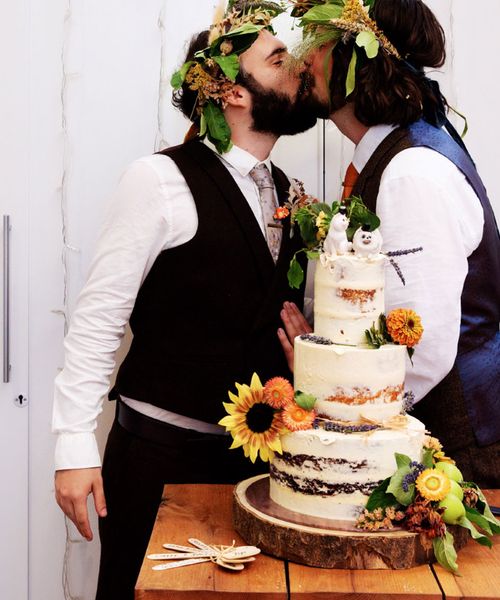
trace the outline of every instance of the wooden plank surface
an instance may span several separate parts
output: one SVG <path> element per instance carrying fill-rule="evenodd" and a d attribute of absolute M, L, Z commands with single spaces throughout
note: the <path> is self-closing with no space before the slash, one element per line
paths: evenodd
<path fill-rule="evenodd" d="M 267 556 L 261 555 L 241 572 L 229 572 L 209 562 L 165 571 L 154 571 L 150 568 L 156 563 L 145 558 L 137 583 L 135 595 L 136 600 L 185 600 L 189 599 L 226 600 L 286 600 L 287 592 L 284 562 Z M 232 524 L 232 501 L 233 485 L 198 485 L 166 485 L 164 492 L 165 502 L 160 507 L 147 554 L 166 552 L 162 543 L 173 543 L 188 546 L 188 538 L 197 538 L 209 544 L 231 545 L 234 539 L 237 545 L 243 545 L 244 541 L 234 531 Z"/>
<path fill-rule="evenodd" d="M 328 598 L 338 600 L 342 599 L 399 600 L 442 600 L 442 593 L 430 567 L 426 565 L 409 569 L 393 571 L 383 570 L 343 570 L 315 568 L 289 563 L 290 595 L 290 600 L 324 600 Z"/>
<path fill-rule="evenodd" d="M 434 566 L 435 572 L 447 600 L 465 599 L 470 600 L 488 600 L 500 598 L 500 535 L 493 537 L 493 549 L 484 547 L 471 540 L 466 547 L 461 550 L 458 555 L 458 562 L 461 578 L 446 571 L 439 565 Z M 500 490 L 484 492 L 490 505 L 500 506 Z"/>

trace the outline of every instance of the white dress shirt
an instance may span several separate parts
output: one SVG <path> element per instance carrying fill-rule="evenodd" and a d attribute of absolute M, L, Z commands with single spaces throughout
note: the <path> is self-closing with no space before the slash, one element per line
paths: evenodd
<path fill-rule="evenodd" d="M 455 361 L 461 321 L 461 295 L 468 268 L 467 258 L 477 247 L 482 239 L 484 218 L 480 201 L 462 173 L 451 161 L 429 148 L 419 147 L 404 150 L 395 156 L 383 172 L 377 203 L 377 213 L 380 218 L 384 252 L 423 247 L 423 252 L 395 258 L 407 280 L 404 286 L 391 265 L 386 266 L 386 312 L 398 307 L 411 308 L 421 316 L 424 332 L 420 343 L 416 346 L 412 364 L 407 360 L 405 388 L 414 392 L 417 401 L 421 399 L 447 375 Z M 369 129 L 355 149 L 353 163 L 357 170 L 361 171 L 379 144 L 395 128 L 388 125 L 379 125 Z"/>
<path fill-rule="evenodd" d="M 90 268 L 88 279 L 80 294 L 64 344 L 65 350 L 64 368 L 56 379 L 53 414 L 53 431 L 58 434 L 55 456 L 55 469 L 83 468 L 100 466 L 101 462 L 94 433 L 115 365 L 115 356 L 120 344 L 140 287 L 160 252 L 180 245 L 193 238 L 198 226 L 198 219 L 194 200 L 184 178 L 173 161 L 165 155 L 154 155 L 142 158 L 132 163 L 123 175 L 109 206 Z M 264 234 L 264 226 L 259 199 L 259 190 L 248 172 L 262 162 L 270 169 L 270 158 L 260 161 L 241 148 L 233 146 L 231 150 L 220 157 L 248 202 Z M 203 431 L 204 425 L 149 404 L 125 398 L 125 402 L 136 410 L 158 419 Z"/>

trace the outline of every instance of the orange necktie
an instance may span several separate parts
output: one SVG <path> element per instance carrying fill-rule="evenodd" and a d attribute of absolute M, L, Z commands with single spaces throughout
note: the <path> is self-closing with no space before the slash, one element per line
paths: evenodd
<path fill-rule="evenodd" d="M 342 194 L 341 203 L 351 196 L 352 192 L 357 180 L 359 174 L 353 164 L 354 163 L 350 163 L 346 171 L 343 184 L 343 190 Z"/>

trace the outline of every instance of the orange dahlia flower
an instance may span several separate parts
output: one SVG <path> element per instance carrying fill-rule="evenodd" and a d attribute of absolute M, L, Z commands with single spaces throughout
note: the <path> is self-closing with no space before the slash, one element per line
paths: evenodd
<path fill-rule="evenodd" d="M 290 213 L 289 209 L 287 207 L 281 206 L 277 208 L 275 212 L 274 217 L 274 218 L 280 220 L 286 218 Z"/>
<path fill-rule="evenodd" d="M 399 308 L 394 310 L 389 313 L 386 319 L 387 330 L 393 340 L 399 344 L 409 347 L 415 346 L 419 341 L 423 333 L 423 329 L 419 315 L 410 309 Z"/>
<path fill-rule="evenodd" d="M 274 408 L 278 409 L 283 408 L 294 399 L 294 389 L 287 379 L 280 377 L 274 377 L 266 382 L 263 392 L 264 400 Z"/>
<path fill-rule="evenodd" d="M 283 423 L 288 430 L 293 431 L 303 430 L 312 428 L 313 423 L 316 415 L 314 411 L 308 411 L 302 408 L 294 402 L 287 405 L 281 413 Z"/>

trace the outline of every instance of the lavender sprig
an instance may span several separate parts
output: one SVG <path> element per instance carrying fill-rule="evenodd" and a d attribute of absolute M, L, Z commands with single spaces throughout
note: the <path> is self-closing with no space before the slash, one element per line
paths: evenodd
<path fill-rule="evenodd" d="M 325 431 L 329 431 L 341 433 L 362 433 L 376 430 L 381 428 L 381 425 L 372 424 L 368 424 L 352 425 L 342 424 L 324 420 L 319 419 L 315 419 L 313 426 L 314 429 L 324 429 Z"/>
<path fill-rule="evenodd" d="M 407 474 L 403 477 L 402 484 L 403 492 L 407 493 L 410 485 L 414 484 L 419 475 L 425 470 L 425 466 L 423 464 L 416 461 L 412 461 L 409 466 L 412 470 Z"/>
<path fill-rule="evenodd" d="M 404 414 L 411 412 L 414 406 L 415 402 L 415 397 L 414 392 L 410 390 L 405 392 L 403 397 L 402 412 Z"/>
<path fill-rule="evenodd" d="M 307 341 L 320 345 L 333 345 L 333 341 L 329 339 L 324 337 L 311 334 L 302 334 L 300 337 L 301 340 Z"/>
<path fill-rule="evenodd" d="M 385 253 L 388 257 L 399 256 L 401 256 L 419 252 L 424 250 L 422 246 L 420 247 L 403 250 L 389 251 Z"/>
<path fill-rule="evenodd" d="M 389 251 L 385 253 L 388 258 L 389 256 L 389 262 L 394 268 L 398 276 L 405 286 L 405 279 L 401 270 L 398 264 L 392 257 L 397 256 L 403 256 L 423 251 L 423 246 L 415 248 L 409 249 L 404 249 L 393 251 Z"/>

